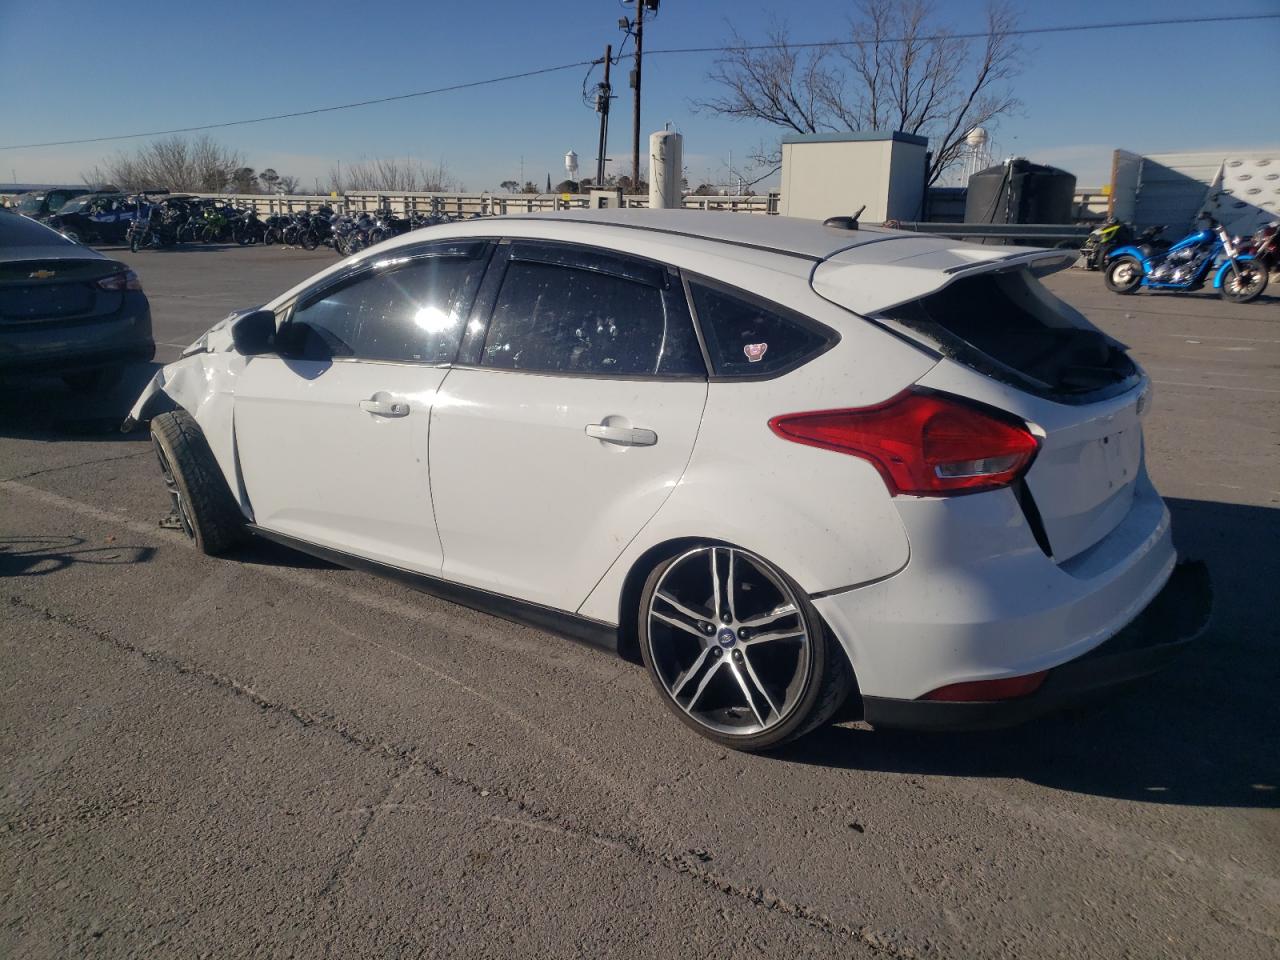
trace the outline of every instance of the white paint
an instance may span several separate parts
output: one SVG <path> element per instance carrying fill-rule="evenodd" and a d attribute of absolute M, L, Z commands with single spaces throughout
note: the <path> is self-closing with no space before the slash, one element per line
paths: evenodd
<path fill-rule="evenodd" d="M 337 362 L 319 378 L 295 363 L 236 355 L 227 323 L 210 331 L 207 351 L 168 365 L 143 397 L 162 389 L 192 412 L 205 431 L 234 490 L 244 474 L 247 513 L 265 528 L 611 623 L 618 623 L 623 584 L 647 550 L 678 538 L 725 540 L 766 557 L 812 595 L 855 666 L 863 693 L 912 698 L 943 684 L 1037 671 L 1082 654 L 1121 628 L 1163 585 L 1175 560 L 1167 514 L 1145 472 L 1134 392 L 1094 405 L 1068 405 L 1042 400 L 948 360 L 937 361 L 847 309 L 878 309 L 992 265 L 1004 250 L 887 231 L 843 231 L 785 218 L 736 218 L 682 211 L 578 213 L 468 221 L 415 232 L 379 246 L 369 260 L 424 241 L 458 237 L 531 237 L 583 243 L 649 258 L 735 286 L 807 315 L 839 333 L 839 343 L 792 373 L 769 380 L 738 382 L 614 380 L 413 364 Z M 952 498 L 890 497 L 876 469 L 861 459 L 782 441 L 767 426 L 776 414 L 864 406 L 887 400 L 916 382 L 995 406 L 1026 419 L 1044 444 L 1027 477 L 1058 556 L 1043 555 L 1010 489 Z M 587 436 L 586 425 L 605 422 L 655 431 L 654 446 L 619 448 Z M 410 415 L 387 421 L 370 420 L 357 404 L 381 391 L 405 399 Z M 318 281 L 314 277 L 271 302 L 277 308 Z"/>

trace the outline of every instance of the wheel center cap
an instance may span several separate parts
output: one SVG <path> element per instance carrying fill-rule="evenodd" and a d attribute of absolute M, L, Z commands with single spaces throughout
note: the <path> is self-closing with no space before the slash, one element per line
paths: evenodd
<path fill-rule="evenodd" d="M 717 637 L 718 641 L 722 647 L 728 648 L 734 646 L 737 640 L 737 636 L 734 630 L 728 627 L 724 627 L 719 630 Z"/>

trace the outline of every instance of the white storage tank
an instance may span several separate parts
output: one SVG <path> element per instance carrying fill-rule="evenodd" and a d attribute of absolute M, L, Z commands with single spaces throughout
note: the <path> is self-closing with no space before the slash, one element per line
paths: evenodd
<path fill-rule="evenodd" d="M 682 173 L 683 169 L 682 154 L 682 134 L 670 131 L 661 131 L 651 134 L 650 141 L 649 176 L 649 205 L 650 209 L 663 208 L 679 208 L 682 204 Z"/>

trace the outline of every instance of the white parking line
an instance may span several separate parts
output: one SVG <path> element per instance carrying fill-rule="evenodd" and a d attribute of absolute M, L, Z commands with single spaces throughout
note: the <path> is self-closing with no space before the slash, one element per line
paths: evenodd
<path fill-rule="evenodd" d="M 1280 389 L 1276 389 L 1222 385 L 1206 383 L 1198 383 L 1160 380 L 1156 379 L 1151 382 L 1164 386 L 1199 387 L 1210 389 L 1226 390 L 1238 392 L 1257 392 L 1273 394 L 1280 394 Z"/>
<path fill-rule="evenodd" d="M 1219 340 L 1256 343 L 1273 343 L 1280 344 L 1280 339 L 1250 338 L 1242 337 L 1218 336 L 1184 333 L 1172 333 L 1165 336 L 1195 341 L 1214 340 Z"/>

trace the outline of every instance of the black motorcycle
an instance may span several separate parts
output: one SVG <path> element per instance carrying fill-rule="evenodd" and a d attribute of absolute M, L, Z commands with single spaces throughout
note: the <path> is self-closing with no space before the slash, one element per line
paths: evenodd
<path fill-rule="evenodd" d="M 1168 248 L 1169 242 L 1161 236 L 1165 228 L 1161 226 L 1150 227 L 1138 234 L 1132 224 L 1110 217 L 1091 232 L 1081 248 L 1082 265 L 1089 270 L 1100 270 L 1106 266 L 1113 251 L 1123 246 L 1137 246 L 1153 252 Z"/>

